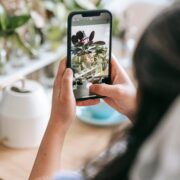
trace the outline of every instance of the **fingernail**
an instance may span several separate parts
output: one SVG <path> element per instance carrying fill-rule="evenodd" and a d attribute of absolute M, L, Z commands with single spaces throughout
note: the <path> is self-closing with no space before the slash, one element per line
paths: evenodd
<path fill-rule="evenodd" d="M 90 91 L 94 91 L 95 89 L 95 88 L 92 84 L 90 87 Z"/>
<path fill-rule="evenodd" d="M 69 67 L 68 69 L 67 67 L 66 72 L 68 75 L 72 75 L 72 71 Z"/>

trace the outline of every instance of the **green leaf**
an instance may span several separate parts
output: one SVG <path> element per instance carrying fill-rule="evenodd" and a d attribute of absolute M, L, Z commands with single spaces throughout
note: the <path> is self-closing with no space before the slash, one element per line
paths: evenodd
<path fill-rule="evenodd" d="M 102 2 L 102 0 L 98 0 L 96 4 L 96 7 L 101 8 Z"/>
<path fill-rule="evenodd" d="M 76 6 L 74 0 L 64 0 L 63 2 L 67 8 L 71 10 L 76 8 L 74 7 Z"/>
<path fill-rule="evenodd" d="M 121 32 L 120 23 L 120 21 L 118 17 L 114 16 L 112 23 L 112 32 L 113 36 L 119 37 Z"/>
<path fill-rule="evenodd" d="M 16 29 L 22 26 L 26 23 L 27 23 L 30 18 L 30 16 L 28 15 L 12 16 L 5 16 L 4 14 L 0 14 L 0 36 L 5 36 L 3 35 L 7 36 L 12 35 L 15 31 Z"/>
<path fill-rule="evenodd" d="M 96 9 L 96 7 L 91 1 L 87 0 L 74 0 L 77 6 L 82 9 L 87 10 Z"/>
<path fill-rule="evenodd" d="M 8 28 L 7 26 L 8 30 L 14 30 L 22 26 L 28 22 L 30 18 L 30 15 L 22 15 L 18 16 L 9 16 L 8 19 Z"/>
<path fill-rule="evenodd" d="M 7 15 L 5 10 L 3 6 L 1 4 L 0 6 L 0 34 L 1 32 L 1 31 L 5 30 L 7 26 L 8 20 L 7 19 Z"/>

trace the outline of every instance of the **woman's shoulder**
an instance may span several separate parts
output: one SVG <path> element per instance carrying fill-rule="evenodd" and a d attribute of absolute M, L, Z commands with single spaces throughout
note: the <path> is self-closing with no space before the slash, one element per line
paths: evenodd
<path fill-rule="evenodd" d="M 180 137 L 179 139 L 180 131 L 180 98 L 179 96 L 171 106 L 166 114 L 160 124 L 150 138 L 146 141 L 142 147 L 139 152 L 131 173 L 131 180 L 139 180 L 143 179 L 150 180 L 167 180 L 171 179 L 172 180 L 176 180 L 180 178 Z"/>

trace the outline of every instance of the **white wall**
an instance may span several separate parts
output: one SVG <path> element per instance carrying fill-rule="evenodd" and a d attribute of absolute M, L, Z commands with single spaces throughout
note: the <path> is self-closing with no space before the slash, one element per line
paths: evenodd
<path fill-rule="evenodd" d="M 104 3 L 105 1 L 107 5 L 106 8 L 110 10 L 113 10 L 113 12 L 118 13 L 122 12 L 125 8 L 131 4 L 138 2 L 153 3 L 151 4 L 167 5 L 169 4 L 173 1 L 171 0 L 104 0 Z"/>

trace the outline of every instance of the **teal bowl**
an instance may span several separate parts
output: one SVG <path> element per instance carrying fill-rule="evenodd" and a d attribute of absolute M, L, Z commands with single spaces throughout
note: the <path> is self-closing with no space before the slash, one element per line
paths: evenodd
<path fill-rule="evenodd" d="M 86 110 L 90 112 L 94 118 L 102 120 L 100 119 L 106 119 L 112 116 L 115 112 L 115 110 L 108 105 L 103 101 L 101 101 L 98 105 L 87 107 Z"/>

